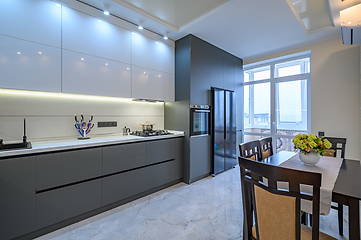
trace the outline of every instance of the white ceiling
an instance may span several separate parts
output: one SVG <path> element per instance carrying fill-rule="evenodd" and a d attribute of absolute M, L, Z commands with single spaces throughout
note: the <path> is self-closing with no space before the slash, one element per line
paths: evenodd
<path fill-rule="evenodd" d="M 110 13 L 127 20 L 136 24 L 142 19 L 145 28 L 160 34 L 168 30 L 170 39 L 177 40 L 189 34 L 192 34 L 220 48 L 245 60 L 247 60 L 290 49 L 342 36 L 341 35 L 339 13 L 342 10 L 355 5 L 361 2 L 361 0 L 329 0 L 332 17 L 335 27 L 307 35 L 286 1 L 287 0 L 232 0 L 211 11 L 192 22 L 180 28 L 178 32 L 171 28 L 165 26 L 151 18 L 146 17 L 111 0 L 79 0 L 100 9 L 104 9 L 104 4 L 110 4 Z"/>

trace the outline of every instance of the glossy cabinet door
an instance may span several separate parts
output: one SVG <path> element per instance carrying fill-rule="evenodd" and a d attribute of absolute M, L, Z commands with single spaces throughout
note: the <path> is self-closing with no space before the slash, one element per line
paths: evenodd
<path fill-rule="evenodd" d="M 37 190 L 48 190 L 57 187 L 62 187 L 69 184 L 75 184 L 82 181 L 98 177 L 102 175 L 102 148 L 95 148 L 93 149 L 84 149 L 80 150 L 45 154 L 37 156 Z"/>
<path fill-rule="evenodd" d="M 0 160 L 0 195 L 1 193 L 0 202 L 0 239 L 5 240 L 14 238 L 35 230 L 35 226 L 36 180 L 36 156 L 30 157 L 21 157 L 4 160 Z"/>
<path fill-rule="evenodd" d="M 52 1 L 36 0 L 2 0 L 0 3 L 0 35 L 5 35 L 44 44 L 59 47 L 61 46 L 61 6 Z"/>
<path fill-rule="evenodd" d="M 1 75 L 0 88 L 6 88 L 43 91 L 57 92 L 61 92 L 61 50 L 58 48 L 32 42 L 4 36 L 0 35 L 0 69 Z"/>
<path fill-rule="evenodd" d="M 145 191 L 145 167 L 140 169 L 134 170 L 115 175 L 110 176 L 103 178 L 102 183 L 102 204 L 103 206 L 122 200 L 140 193 Z"/>
<path fill-rule="evenodd" d="M 169 74 L 156 71 L 144 68 L 133 66 L 132 69 L 132 98 L 146 99 L 159 100 L 170 101 L 174 101 L 174 75 Z"/>
<path fill-rule="evenodd" d="M 68 50 L 74 51 L 108 59 L 125 63 L 131 63 L 131 32 L 122 28 L 116 26 L 107 22 L 85 14 L 67 7 L 63 7 L 62 14 L 62 48 Z"/>
<path fill-rule="evenodd" d="M 62 92 L 67 93 L 81 94 L 118 97 L 131 97 L 131 69 L 130 65 L 106 59 L 70 51 L 64 50 L 62 52 Z"/>
<path fill-rule="evenodd" d="M 101 179 L 86 182 L 61 188 L 43 193 L 37 194 L 36 209 L 37 214 L 36 221 L 36 228 L 40 229 L 44 227 L 52 225 L 87 212 L 94 210 L 101 207 Z"/>
<path fill-rule="evenodd" d="M 135 32 L 132 36 L 132 64 L 136 66 L 148 68 L 153 69 L 157 71 L 164 72 L 171 74 L 174 74 L 174 48 L 165 44 L 146 37 Z"/>

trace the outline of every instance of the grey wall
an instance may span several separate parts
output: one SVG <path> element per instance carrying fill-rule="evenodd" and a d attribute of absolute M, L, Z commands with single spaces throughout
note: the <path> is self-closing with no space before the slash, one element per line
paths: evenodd
<path fill-rule="evenodd" d="M 211 148 L 210 137 L 196 137 L 201 139 L 190 138 L 189 134 L 190 130 L 190 119 L 189 104 L 199 104 L 210 105 L 211 101 L 210 96 L 210 91 L 211 87 L 216 87 L 235 91 L 237 96 L 237 115 L 242 117 L 243 98 L 241 84 L 243 80 L 243 60 L 232 55 L 212 45 L 193 35 L 189 35 L 177 41 L 176 40 L 175 57 L 175 103 L 165 103 L 164 113 L 165 119 L 164 125 L 166 129 L 172 129 L 185 131 L 185 135 L 184 178 L 184 182 L 191 183 L 205 176 L 209 175 L 211 167 Z M 241 121 L 237 121 L 237 129 L 241 129 L 243 125 Z M 191 152 L 202 149 L 203 153 L 195 152 Z M 242 118 L 238 116 L 237 120 Z M 203 157 L 208 159 L 199 159 Z"/>

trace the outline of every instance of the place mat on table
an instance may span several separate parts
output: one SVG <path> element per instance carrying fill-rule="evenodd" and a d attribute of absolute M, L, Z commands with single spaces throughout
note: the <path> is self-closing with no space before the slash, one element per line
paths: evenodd
<path fill-rule="evenodd" d="M 320 192 L 320 214 L 324 215 L 328 215 L 330 211 L 331 207 L 332 193 L 333 188 L 339 173 L 340 168 L 343 160 L 342 158 L 329 157 L 321 156 L 319 162 L 314 166 L 306 166 L 299 158 L 298 154 L 279 165 L 281 167 L 289 168 L 299 170 L 313 172 L 322 173 L 322 178 Z M 312 214 L 312 202 L 308 200 L 301 200 L 301 210 L 308 213 Z M 304 185 L 301 184 L 299 191 L 312 194 L 312 186 Z M 283 186 L 278 185 L 279 188 Z"/>

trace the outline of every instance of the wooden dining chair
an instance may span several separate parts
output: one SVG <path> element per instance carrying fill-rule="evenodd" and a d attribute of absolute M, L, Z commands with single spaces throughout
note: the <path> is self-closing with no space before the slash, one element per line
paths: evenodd
<path fill-rule="evenodd" d="M 244 239 L 271 240 L 277 239 L 280 240 L 306 240 L 310 239 L 315 240 L 333 240 L 336 239 L 319 231 L 320 190 L 321 182 L 321 174 L 284 168 L 255 161 L 243 157 L 239 157 L 239 166 L 240 166 L 243 209 L 245 218 Z M 312 228 L 301 224 L 300 220 L 301 208 L 301 199 L 312 201 L 313 224 Z M 313 187 L 313 194 L 308 194 L 300 192 L 300 184 L 309 185 Z M 290 189 L 283 189 L 281 190 L 277 188 L 277 182 L 287 182 Z M 268 184 L 258 181 L 260 177 L 268 179 Z M 250 176 L 246 174 L 246 170 L 250 172 Z M 251 206 L 253 206 L 253 214 Z"/>
<path fill-rule="evenodd" d="M 260 142 L 261 149 L 262 159 L 268 158 L 268 157 L 273 155 L 273 154 L 272 137 L 266 137 L 259 140 Z"/>
<path fill-rule="evenodd" d="M 323 152 L 323 156 L 335 157 L 339 157 L 343 159 L 344 159 L 345 154 L 346 138 L 330 137 L 322 137 L 328 140 L 331 144 L 331 148 L 330 149 L 326 149 L 324 153 Z M 338 203 L 337 206 L 331 205 L 331 208 L 337 210 L 338 212 L 338 221 L 339 231 L 339 235 L 343 236 L 343 205 Z"/>
<path fill-rule="evenodd" d="M 253 160 L 258 161 L 262 160 L 261 148 L 259 140 L 254 140 L 252 141 L 246 142 L 239 145 L 240 155 L 242 157 L 248 158 Z"/>

